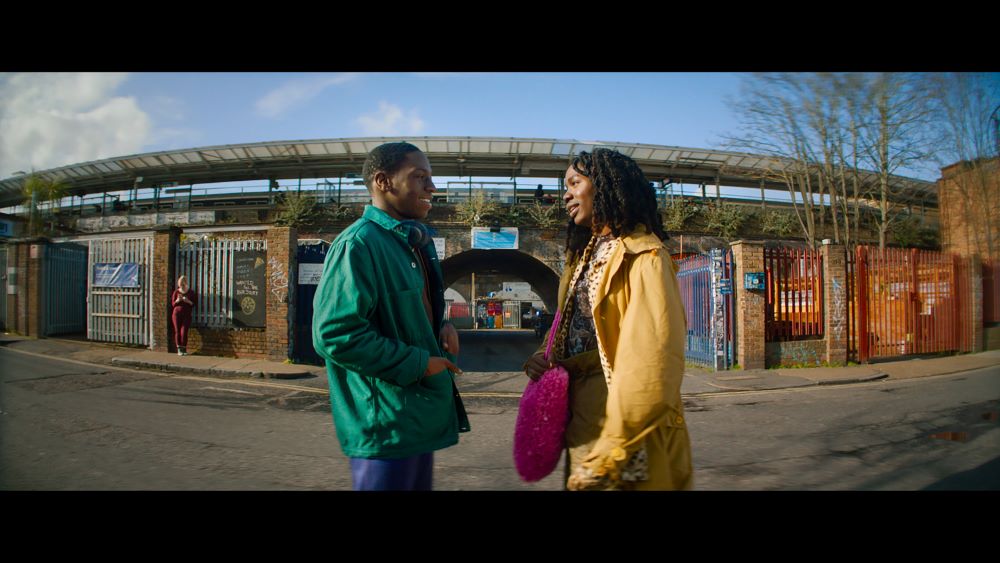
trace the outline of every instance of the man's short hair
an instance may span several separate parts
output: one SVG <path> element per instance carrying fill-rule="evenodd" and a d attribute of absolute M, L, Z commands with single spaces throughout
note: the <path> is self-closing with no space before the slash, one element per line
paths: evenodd
<path fill-rule="evenodd" d="M 392 174 L 399 170 L 408 154 L 415 152 L 421 152 L 419 148 L 407 142 L 395 142 L 379 145 L 368 154 L 362 170 L 364 182 L 370 193 L 374 188 L 374 175 L 381 170 L 387 174 Z"/>

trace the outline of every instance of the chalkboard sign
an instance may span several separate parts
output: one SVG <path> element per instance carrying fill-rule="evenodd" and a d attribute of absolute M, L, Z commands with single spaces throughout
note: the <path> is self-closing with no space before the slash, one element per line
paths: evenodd
<path fill-rule="evenodd" d="M 233 317 L 234 326 L 241 327 L 266 327 L 266 253 L 261 251 L 236 251 L 234 258 L 234 272 Z"/>

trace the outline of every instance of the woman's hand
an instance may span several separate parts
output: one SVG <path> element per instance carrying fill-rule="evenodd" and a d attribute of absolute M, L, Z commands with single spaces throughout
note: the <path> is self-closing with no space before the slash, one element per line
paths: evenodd
<path fill-rule="evenodd" d="M 535 381 L 537 381 L 545 371 L 555 365 L 553 362 L 546 360 L 543 352 L 538 352 L 529 358 L 525 365 L 525 371 L 529 378 Z"/>

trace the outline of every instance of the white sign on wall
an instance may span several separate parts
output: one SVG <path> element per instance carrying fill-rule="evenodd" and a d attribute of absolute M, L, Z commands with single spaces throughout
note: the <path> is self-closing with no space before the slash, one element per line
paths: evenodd
<path fill-rule="evenodd" d="M 298 263 L 298 270 L 299 272 L 298 281 L 299 285 L 318 285 L 323 271 L 323 263 Z"/>
<path fill-rule="evenodd" d="M 441 237 L 433 237 L 436 252 L 439 260 L 443 260 L 445 257 L 445 238 Z"/>

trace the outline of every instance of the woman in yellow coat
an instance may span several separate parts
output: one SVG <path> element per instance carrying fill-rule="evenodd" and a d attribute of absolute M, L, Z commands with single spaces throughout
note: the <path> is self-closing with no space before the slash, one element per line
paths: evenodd
<path fill-rule="evenodd" d="M 680 393 L 684 369 L 684 340 L 686 321 L 676 278 L 676 267 L 662 242 L 666 238 L 656 204 L 654 191 L 635 161 L 616 151 L 598 148 L 591 153 L 581 152 L 567 169 L 565 202 L 570 218 L 567 240 L 567 263 L 560 283 L 559 302 L 563 314 L 555 338 L 552 360 L 564 366 L 570 373 L 569 397 L 571 414 L 566 433 L 566 487 L 571 490 L 686 490 L 693 486 L 690 445 Z M 541 349 L 524 364 L 527 375 L 536 380 L 550 365 Z"/>

